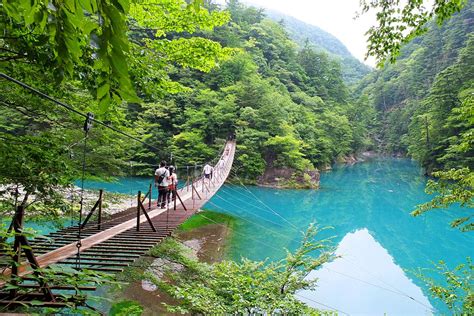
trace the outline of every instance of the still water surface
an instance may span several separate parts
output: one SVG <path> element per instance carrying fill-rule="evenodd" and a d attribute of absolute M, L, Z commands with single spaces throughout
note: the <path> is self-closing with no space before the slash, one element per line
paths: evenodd
<path fill-rule="evenodd" d="M 321 238 L 333 237 L 332 243 L 339 257 L 308 276 L 319 279 L 317 291 L 301 291 L 298 296 L 310 305 L 322 309 L 331 309 L 352 315 L 426 315 L 448 312 L 442 304 L 429 297 L 427 289 L 413 272 L 419 268 L 433 268 L 431 263 L 442 259 L 451 267 L 463 262 L 467 256 L 473 256 L 473 235 L 449 227 L 449 222 L 467 211 L 457 207 L 431 212 L 425 216 L 414 218 L 409 213 L 417 205 L 430 199 L 424 192 L 426 178 L 417 164 L 407 159 L 379 159 L 350 166 L 336 166 L 332 172 L 321 174 L 321 190 L 282 190 L 226 184 L 208 204 L 206 208 L 230 214 L 238 218 L 229 250 L 229 257 L 237 260 L 243 257 L 258 260 L 266 259 L 277 260 L 285 256 L 285 249 L 295 249 L 301 239 L 301 234 L 312 221 L 323 227 L 333 227 L 320 233 Z M 111 186 L 108 190 L 125 193 L 139 190 L 146 191 L 150 179 L 130 178 L 120 180 L 119 185 Z M 94 183 L 87 183 L 87 187 L 94 187 Z"/>

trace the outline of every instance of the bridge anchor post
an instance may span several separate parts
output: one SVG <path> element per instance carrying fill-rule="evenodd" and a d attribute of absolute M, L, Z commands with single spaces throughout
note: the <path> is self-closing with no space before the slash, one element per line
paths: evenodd
<path fill-rule="evenodd" d="M 34 274 L 35 275 L 46 300 L 50 302 L 54 302 L 56 301 L 55 297 L 47 283 L 44 279 L 44 277 L 40 270 L 39 265 L 33 252 L 31 246 L 22 231 L 23 227 L 24 208 L 21 204 L 16 210 L 13 221 L 13 229 L 15 233 L 14 242 L 14 249 L 13 262 L 11 268 L 11 283 L 15 288 L 11 289 L 9 294 L 12 299 L 16 299 L 18 292 L 19 268 L 22 249 L 26 257 L 29 262 Z"/>

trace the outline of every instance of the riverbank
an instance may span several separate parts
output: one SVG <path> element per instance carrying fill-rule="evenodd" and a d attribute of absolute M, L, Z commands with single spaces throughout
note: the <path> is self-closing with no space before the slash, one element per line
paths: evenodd
<path fill-rule="evenodd" d="M 112 294 L 114 301 L 129 300 L 135 301 L 142 306 L 144 310 L 142 315 L 176 315 L 168 312 L 162 303 L 171 304 L 176 304 L 176 301 L 163 291 L 157 289 L 156 285 L 147 278 L 147 274 L 151 274 L 155 277 L 162 277 L 164 273 L 168 268 L 179 272 L 180 266 L 166 258 L 161 252 L 166 250 L 160 249 L 158 244 L 150 252 L 149 256 L 142 257 L 130 267 L 118 276 L 119 280 L 128 283 L 119 291 Z M 170 238 L 178 242 L 183 247 L 182 252 L 201 262 L 210 263 L 218 262 L 226 258 L 228 241 L 232 239 L 232 227 L 236 219 L 230 216 L 210 211 L 202 211 L 193 216 L 180 226 L 178 229 Z"/>

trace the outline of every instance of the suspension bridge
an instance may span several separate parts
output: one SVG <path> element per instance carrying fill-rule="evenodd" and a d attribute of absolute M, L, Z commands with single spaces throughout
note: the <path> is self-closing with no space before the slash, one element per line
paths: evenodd
<path fill-rule="evenodd" d="M 42 299 L 42 306 L 58 307 L 67 305 L 67 301 L 64 297 L 55 295 L 55 290 L 73 290 L 73 287 L 49 285 L 39 275 L 41 269 L 54 264 L 72 266 L 80 270 L 84 269 L 112 273 L 119 273 L 176 229 L 182 223 L 204 205 L 221 187 L 230 173 L 235 153 L 235 140 L 228 140 L 210 179 L 200 175 L 188 180 L 183 187 L 177 190 L 176 199 L 162 209 L 153 198 L 154 193 L 152 184 L 146 194 L 138 192 L 135 206 L 113 215 L 106 220 L 102 220 L 102 210 L 103 194 L 100 190 L 99 199 L 80 225 L 68 227 L 39 238 L 29 241 L 21 235 L 19 240 L 15 240 L 14 259 L 17 263 L 10 267 L 3 267 L 2 277 L 0 287 L 13 283 L 15 287 L 9 290 L 0 290 L 0 306 L 26 305 L 33 300 Z M 21 230 L 23 218 L 23 209 L 16 212 L 13 224 L 15 230 Z M 27 276 L 35 273 L 40 284 L 35 285 L 31 282 L 36 279 Z M 20 260 L 21 247 L 25 253 L 27 261 Z M 6 250 L 0 250 L 0 257 L 9 255 Z M 88 221 L 96 211 L 96 220 Z M 83 287 L 82 290 L 93 290 L 95 287 Z M 30 291 L 31 287 L 41 291 L 36 293 Z M 29 290 L 27 294 L 20 292 L 22 288 Z M 79 228 L 81 239 L 77 239 Z"/>
<path fill-rule="evenodd" d="M 187 174 L 186 184 L 178 189 L 174 189 L 174 200 L 170 199 L 164 208 L 158 201 L 158 190 L 150 183 L 148 192 L 137 191 L 135 205 L 112 215 L 102 214 L 103 202 L 107 202 L 107 194 L 100 190 L 95 205 L 88 211 L 83 209 L 83 186 L 81 190 L 81 198 L 78 224 L 67 227 L 36 238 L 28 239 L 23 229 L 24 209 L 22 205 L 16 207 L 9 231 L 13 230 L 14 236 L 12 241 L 0 238 L 0 307 L 10 307 L 31 305 L 47 307 L 60 307 L 85 303 L 85 297 L 76 294 L 80 291 L 92 291 L 96 289 L 95 284 L 81 285 L 56 284 L 45 275 L 49 270 L 60 274 L 71 269 L 50 269 L 54 267 L 71 267 L 79 271 L 111 273 L 119 273 L 149 251 L 155 245 L 168 236 L 182 223 L 211 199 L 225 182 L 232 168 L 236 146 L 235 141 L 231 136 L 224 145 L 213 171 L 212 176 L 208 178 L 199 173 Z M 131 139 L 159 152 L 158 148 L 94 118 L 90 112 L 86 114 L 32 87 L 1 72 L 0 77 L 25 89 L 30 93 L 84 118 L 84 133 L 83 180 L 86 167 L 87 136 L 93 123 L 112 130 L 116 133 Z"/>

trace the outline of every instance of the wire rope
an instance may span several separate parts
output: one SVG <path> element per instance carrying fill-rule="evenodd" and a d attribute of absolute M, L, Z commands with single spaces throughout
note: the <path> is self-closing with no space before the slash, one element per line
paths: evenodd
<path fill-rule="evenodd" d="M 251 202 L 234 197 L 236 199 L 248 205 L 258 209 L 266 212 L 270 214 L 275 215 L 274 213 L 265 208 L 263 208 L 251 203 Z M 248 196 L 233 188 L 230 187 L 232 186 L 226 186 L 226 189 L 228 189 L 244 197 L 248 198 Z M 301 230 L 297 229 L 293 228 L 295 227 L 289 227 L 292 229 L 297 232 L 301 232 Z M 220 192 L 223 193 L 228 194 L 227 192 L 223 191 Z M 277 224 L 274 222 L 273 222 L 273 223 Z"/>
<path fill-rule="evenodd" d="M 320 305 L 324 307 L 328 308 L 332 311 L 335 311 L 341 313 L 345 315 L 350 315 L 350 314 L 345 312 L 341 310 L 326 304 L 320 302 L 313 299 L 300 294 L 301 293 L 295 293 L 295 295 L 312 302 Z"/>
<path fill-rule="evenodd" d="M 32 87 L 25 83 L 11 77 L 1 72 L 0 71 L 0 76 L 7 80 L 12 82 L 54 103 L 70 111 L 87 119 L 88 115 L 76 109 L 71 106 L 52 97 Z M 156 147 L 149 144 L 143 141 L 138 138 L 128 134 L 99 120 L 92 118 L 91 120 L 96 123 L 117 133 L 134 140 L 159 152 L 161 150 Z"/>
<path fill-rule="evenodd" d="M 206 216 L 201 214 L 202 217 L 216 224 L 224 227 L 231 230 L 234 233 L 242 236 L 247 237 L 246 235 L 236 231 L 235 230 L 212 219 Z M 350 315 L 340 310 L 329 306 L 329 305 L 321 303 L 309 298 L 301 296 L 303 295 L 296 293 L 294 294 L 297 295 L 311 301 L 333 310 L 333 311 L 337 311 L 342 313 L 346 315 Z M 281 251 L 281 249 L 256 239 L 255 240 L 255 241 L 275 250 L 279 252 Z"/>
<path fill-rule="evenodd" d="M 393 293 L 401 296 L 406 297 L 423 306 L 433 311 L 432 307 L 429 306 L 402 291 L 387 283 L 381 279 L 373 275 L 375 277 L 380 281 L 388 286 L 392 288 L 393 289 L 386 288 L 378 285 L 347 274 L 338 272 L 330 269 L 326 267 L 323 267 L 328 270 L 339 274 L 359 281 L 364 283 Z M 239 178 L 240 185 L 243 187 L 250 193 L 252 193 L 242 182 L 240 178 L 231 169 L 231 172 L 233 172 L 234 177 Z M 349 261 L 349 259 L 342 257 L 340 258 L 342 258 L 348 261 Z M 253 194 L 251 195 L 257 199 L 259 199 Z M 359 268 L 362 270 L 368 271 L 365 269 Z M 234 213 L 231 214 L 235 215 Z M 237 217 L 241 218 L 240 216 Z M 317 303 L 319 302 L 314 301 Z M 370 271 L 369 274 L 371 274 Z M 251 223 L 254 224 L 256 223 Z"/>
<path fill-rule="evenodd" d="M 267 231 L 271 232 L 270 233 L 284 237 L 286 239 L 288 236 L 273 230 L 265 226 L 249 220 L 242 216 L 238 215 L 235 215 L 234 213 L 232 214 L 236 216 L 240 219 L 246 222 L 260 227 Z M 219 209 L 223 209 L 224 208 L 220 207 L 212 202 L 207 202 L 209 203 L 215 207 Z M 294 238 L 290 240 L 293 240 L 297 238 L 297 237 Z"/>
<path fill-rule="evenodd" d="M 393 290 L 373 283 L 350 275 L 348 274 L 333 270 L 329 268 L 325 267 L 322 268 L 329 270 L 327 271 L 329 271 L 346 277 L 366 284 L 387 291 L 401 296 L 406 297 L 423 306 L 433 311 L 433 308 L 419 301 L 413 297 L 409 295 L 401 293 L 399 290 Z"/>
<path fill-rule="evenodd" d="M 237 176 L 235 172 L 233 173 L 234 177 L 238 179 L 240 183 L 245 189 L 247 191 L 261 204 L 268 209 L 274 214 L 279 217 L 295 229 L 301 232 L 296 225 L 295 225 L 289 221 L 284 217 L 270 207 L 266 204 L 260 199 L 252 192 L 251 192 L 238 176 Z M 231 172 L 232 174 L 232 169 Z"/>

